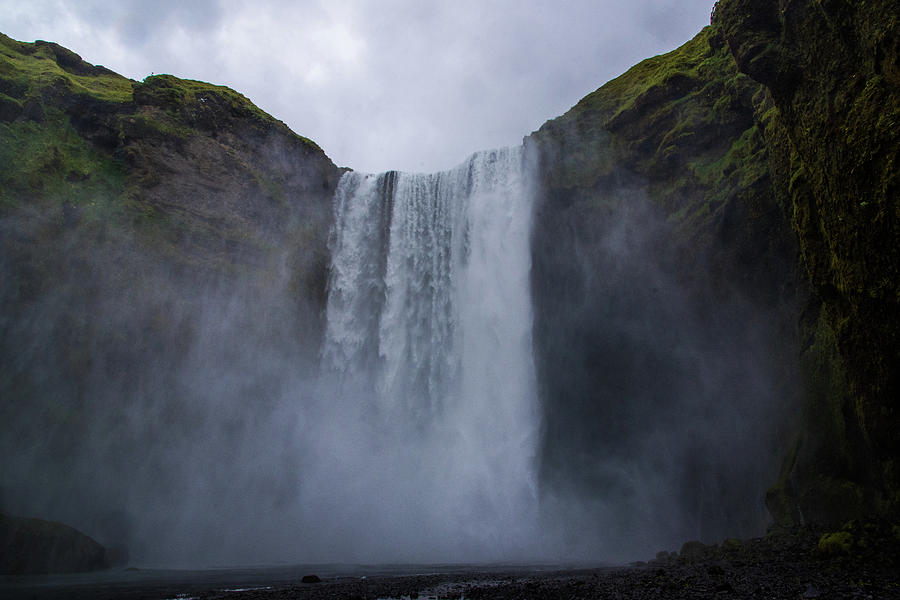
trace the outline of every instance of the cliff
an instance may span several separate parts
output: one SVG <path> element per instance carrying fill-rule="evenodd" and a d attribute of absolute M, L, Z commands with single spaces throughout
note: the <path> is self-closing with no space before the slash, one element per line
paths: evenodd
<path fill-rule="evenodd" d="M 5 457 L 0 506 L 15 514 L 51 516 L 89 532 L 107 546 L 129 545 L 135 536 L 133 513 L 169 504 L 167 486 L 150 485 L 140 493 L 133 473 L 150 470 L 187 489 L 197 468 L 213 474 L 227 463 L 210 441 L 222 435 L 237 453 L 247 423 L 240 418 L 242 404 L 254 402 L 259 420 L 269 418 L 285 390 L 271 371 L 301 373 L 315 368 L 322 331 L 328 262 L 327 239 L 333 213 L 331 199 L 341 172 L 312 141 L 297 135 L 229 88 L 159 74 L 138 83 L 86 62 L 70 51 L 50 42 L 22 43 L 0 35 L 0 422 L 0 451 Z M 274 489 L 293 484 L 296 469 L 285 468 L 286 476 L 271 475 L 265 484 Z M 220 498 L 231 488 L 223 476 Z M 133 497 L 152 499 L 142 508 Z"/>
<path fill-rule="evenodd" d="M 833 529 L 853 518 L 900 519 L 897 418 L 900 313 L 897 152 L 900 120 L 897 7 L 889 2 L 721 0 L 709 25 L 680 49 L 643 61 L 525 139 L 540 168 L 531 247 L 535 355 L 542 414 L 538 463 L 544 510 L 592 524 L 572 534 L 634 544 L 617 552 L 758 533 L 770 522 Z M 9 457 L 0 501 L 14 510 L 41 496 L 34 510 L 78 516 L 80 528 L 115 546 L 154 532 L 130 532 L 120 508 L 159 510 L 171 493 L 152 484 L 162 476 L 172 489 L 190 489 L 198 469 L 205 474 L 201 498 L 217 497 L 225 508 L 244 507 L 236 489 L 257 489 L 276 511 L 294 496 L 303 456 L 285 407 L 294 404 L 315 371 L 323 328 L 333 194 L 341 172 L 313 142 L 295 134 L 232 89 L 163 75 L 132 82 L 51 42 L 21 43 L 0 35 L 0 397 L 0 453 Z M 228 460 L 255 466 L 235 482 Z M 209 520 L 207 547 L 216 547 L 218 522 Z M 54 490 L 49 496 L 30 474 L 36 468 Z M 137 522 L 164 523 L 166 515 L 141 515 Z M 634 531 L 653 532 L 653 539 L 629 539 Z M 103 475 L 90 470 L 91 460 L 104 461 Z M 164 448 L 144 457 L 140 447 Z"/>
<path fill-rule="evenodd" d="M 900 45 L 897 4 L 889 2 L 747 2 L 732 0 L 719 3 L 714 18 L 741 70 L 765 86 L 779 112 L 779 134 L 788 140 L 776 169 L 780 193 L 790 199 L 791 224 L 799 242 L 801 266 L 816 296 L 802 320 L 806 393 L 795 447 L 769 500 L 779 520 L 801 519 L 830 522 L 873 514 L 897 519 L 900 506 L 900 475 L 896 462 L 900 445 L 897 437 L 900 351 L 900 282 L 897 271 L 900 262 L 897 164 L 900 147 Z"/>
<path fill-rule="evenodd" d="M 328 261 L 326 243 L 331 216 L 331 197 L 340 173 L 317 145 L 297 135 L 231 89 L 160 74 L 135 83 L 104 68 L 86 64 L 76 54 L 51 42 L 21 43 L 0 36 L 0 139 L 0 213 L 4 226 L 3 245 L 7 284 L 4 288 L 4 326 L 15 328 L 15 315 L 65 281 L 79 278 L 74 271 L 88 269 L 81 281 L 87 284 L 99 270 L 105 283 L 116 286 L 145 285 L 157 275 L 176 286 L 250 279 L 258 282 L 291 272 L 289 286 L 298 301 L 318 312 L 323 308 Z M 321 334 L 318 317 L 301 324 L 313 338 Z M 93 303 L 89 289 L 81 289 L 72 300 Z"/>
<path fill-rule="evenodd" d="M 643 525 L 661 533 L 657 548 L 694 536 L 711 541 L 732 535 L 750 535 L 764 529 L 767 516 L 761 511 L 764 481 L 773 481 L 788 435 L 783 425 L 798 394 L 796 324 L 806 287 L 797 277 L 796 241 L 789 224 L 790 207 L 777 191 L 770 166 L 778 111 L 764 88 L 739 71 L 718 27 L 708 27 L 680 49 L 646 60 L 586 97 L 564 115 L 548 122 L 527 140 L 540 156 L 541 169 L 532 254 L 536 354 L 545 424 L 541 462 L 545 489 L 565 503 L 592 504 L 592 498 L 608 497 L 639 515 L 643 507 L 657 505 L 656 495 L 668 497 L 665 514 L 650 509 L 633 523 L 614 517 L 606 527 L 626 533 Z M 645 469 L 648 464 L 674 475 L 649 485 Z"/>
<path fill-rule="evenodd" d="M 666 398 L 710 392 L 689 389 L 688 363 L 708 363 L 718 351 L 740 363 L 738 354 L 753 355 L 754 375 L 733 373 L 735 385 L 765 385 L 766 391 L 754 399 L 720 383 L 707 401 L 749 406 L 775 402 L 767 409 L 742 415 L 771 421 L 774 438 L 753 459 L 780 462 L 778 477 L 732 463 L 732 468 L 774 480 L 765 501 L 776 523 L 833 528 L 853 518 L 897 518 L 898 499 L 896 417 L 898 345 L 897 229 L 898 75 L 897 8 L 890 3 L 794 2 L 747 2 L 734 0 L 718 2 L 711 25 L 680 49 L 642 62 L 530 136 L 543 164 L 533 252 L 537 353 L 546 419 L 542 475 L 560 495 L 598 494 L 624 485 L 623 500 L 636 497 L 621 475 L 598 473 L 598 457 L 615 457 L 623 440 L 649 435 Z M 702 452 L 737 456 L 760 443 L 747 438 L 739 446 L 699 435 Z M 688 487 L 680 492 L 684 516 L 697 522 L 710 521 L 688 506 L 703 482 L 686 476 Z M 720 481 L 719 500 L 741 487 L 708 461 L 704 468 Z M 706 349 L 704 339 L 728 339 L 723 348 Z M 648 398 L 643 403 L 615 406 L 621 397 Z M 612 230 L 619 237 L 615 247 L 604 241 Z M 653 298 L 663 288 L 670 294 L 665 302 Z M 609 321 L 631 323 L 628 327 L 610 327 Z M 695 455 L 683 461 L 704 464 Z M 683 359 L 686 344 L 693 358 Z"/>
<path fill-rule="evenodd" d="M 45 202 L 61 215 L 67 225 L 118 226 L 133 228 L 155 253 L 186 267 L 231 270 L 242 265 L 260 266 L 288 235 L 321 236 L 328 220 L 330 197 L 340 172 L 313 142 L 299 136 L 230 89 L 160 74 L 135 83 L 108 70 L 84 63 L 77 54 L 50 42 L 23 43 L 1 37 L 0 99 L 2 103 L 3 167 L 0 205 L 5 216 L 30 203 Z M 317 288 L 322 273 L 308 275 L 310 287 Z M 317 238 L 309 243 L 309 251 L 321 251 Z M 318 255 L 316 268 L 321 271 L 326 258 Z"/>

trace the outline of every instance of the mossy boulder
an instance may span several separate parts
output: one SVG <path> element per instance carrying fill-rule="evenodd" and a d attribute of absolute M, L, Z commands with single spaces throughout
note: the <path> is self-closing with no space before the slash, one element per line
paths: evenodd
<path fill-rule="evenodd" d="M 819 540 L 817 548 L 820 553 L 831 556 L 849 555 L 853 549 L 854 541 L 852 535 L 846 531 L 835 532 L 823 534 Z"/>

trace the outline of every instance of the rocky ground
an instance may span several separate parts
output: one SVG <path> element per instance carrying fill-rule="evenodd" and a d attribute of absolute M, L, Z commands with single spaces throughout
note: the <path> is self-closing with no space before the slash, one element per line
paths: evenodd
<path fill-rule="evenodd" d="M 900 544 L 898 528 L 850 525 L 840 532 L 826 536 L 800 530 L 747 541 L 729 540 L 713 547 L 695 542 L 686 543 L 678 554 L 661 552 L 655 560 L 628 566 L 562 570 L 520 569 L 447 570 L 439 573 L 418 575 L 323 576 L 319 582 L 303 583 L 300 578 L 314 574 L 297 572 L 295 580 L 257 578 L 254 582 L 241 585 L 192 581 L 169 581 L 136 585 L 99 586 L 95 585 L 0 588 L 0 596 L 14 598 L 133 598 L 187 600 L 385 599 L 389 598 L 480 599 L 585 599 L 714 598 L 871 599 L 900 598 Z"/>
<path fill-rule="evenodd" d="M 198 595 L 197 598 L 286 599 L 315 599 L 336 598 L 357 599 L 384 598 L 497 599 L 630 599 L 663 598 L 797 598 L 805 599 L 900 598 L 900 578 L 894 565 L 827 559 L 804 555 L 779 557 L 765 560 L 706 560 L 693 564 L 675 562 L 667 564 L 552 572 L 466 573 L 411 577 L 324 581 L 317 584 L 300 584 L 264 590 L 250 590 L 240 593 L 217 592 Z"/>

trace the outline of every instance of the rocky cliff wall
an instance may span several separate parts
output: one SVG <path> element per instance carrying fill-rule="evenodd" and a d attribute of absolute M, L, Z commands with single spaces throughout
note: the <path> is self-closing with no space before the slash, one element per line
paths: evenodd
<path fill-rule="evenodd" d="M 778 113 L 765 89 L 738 70 L 718 27 L 709 27 L 678 50 L 646 60 L 588 96 L 560 118 L 548 122 L 527 141 L 540 157 L 542 186 L 536 210 L 532 260 L 536 351 L 544 414 L 542 477 L 548 495 L 579 506 L 603 503 L 629 507 L 631 516 L 650 511 L 631 523 L 615 509 L 607 527 L 623 529 L 622 538 L 641 527 L 669 534 L 654 541 L 659 548 L 690 537 L 714 541 L 725 536 L 758 534 L 766 524 L 763 496 L 777 473 L 778 457 L 787 450 L 790 436 L 784 424 L 798 398 L 796 321 L 806 288 L 797 276 L 796 242 L 789 225 L 790 208 L 775 189 L 771 167 L 773 128 Z M 653 509 L 666 497 L 664 515 Z"/>
<path fill-rule="evenodd" d="M 889 2 L 749 2 L 730 0 L 717 3 L 711 26 L 677 51 L 645 61 L 588 96 L 562 117 L 548 122 L 529 139 L 542 160 L 542 191 L 536 213 L 533 254 L 537 352 L 545 410 L 543 475 L 549 486 L 569 495 L 608 493 L 611 478 L 597 474 L 626 430 L 630 439 L 646 436 L 666 398 L 699 393 L 679 384 L 686 339 L 729 340 L 723 347 L 758 354 L 756 375 L 769 378 L 765 394 L 778 406 L 748 417 L 771 419 L 773 453 L 753 456 L 781 463 L 780 472 L 747 492 L 765 501 L 776 523 L 835 527 L 852 518 L 897 517 L 896 414 L 898 349 L 897 226 L 898 78 L 897 8 Z M 748 402 L 726 392 L 711 402 Z M 702 346 L 688 362 L 696 365 L 706 360 Z M 625 402 L 624 398 L 641 398 L 641 389 L 656 402 Z M 658 302 L 647 290 L 666 290 L 667 300 Z M 687 476 L 689 490 L 703 489 Z M 635 334 L 635 323 L 652 331 Z M 730 451 L 720 440 L 716 451 Z"/>
<path fill-rule="evenodd" d="M 0 366 L 0 452 L 5 457 L 0 486 L 0 506 L 15 514 L 56 518 L 89 532 L 107 546 L 127 546 L 141 534 L 131 529 L 154 506 L 166 506 L 167 488 L 190 489 L 200 468 L 221 486 L 210 492 L 222 501 L 241 483 L 225 476 L 229 453 L 251 452 L 248 446 L 286 448 L 292 440 L 274 437 L 273 413 L 315 367 L 323 330 L 332 196 L 341 172 L 312 141 L 300 137 L 229 88 L 162 75 L 135 82 L 82 61 L 76 54 L 50 42 L 22 43 L 0 36 Z M 243 488 L 268 489 L 272 499 L 294 484 L 299 470 L 272 458 L 275 471 Z M 168 481 L 141 490 L 141 481 Z"/>
<path fill-rule="evenodd" d="M 730 0 L 719 2 L 714 16 L 741 71 L 764 85 L 778 110 L 779 132 L 785 147 L 778 164 L 780 194 L 789 199 L 791 224 L 800 245 L 800 264 L 815 294 L 802 320 L 803 361 L 806 390 L 795 445 L 770 500 L 779 520 L 808 520 L 833 524 L 847 518 L 876 515 L 897 517 L 900 490 L 897 400 L 900 382 L 900 277 L 900 228 L 898 202 L 898 152 L 900 148 L 900 40 L 896 2 L 792 1 L 749 2 Z"/>

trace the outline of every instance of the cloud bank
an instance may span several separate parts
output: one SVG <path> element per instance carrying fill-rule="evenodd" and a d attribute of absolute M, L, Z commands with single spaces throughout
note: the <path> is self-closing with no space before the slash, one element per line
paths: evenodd
<path fill-rule="evenodd" d="M 644 58 L 676 48 L 707 24 L 712 0 L 622 2 L 579 0 L 555 3 L 506 0 L 487 3 L 476 0 L 445 2 L 348 0 L 343 2 L 268 0 L 249 4 L 235 0 L 124 0 L 118 1 L 0 0 L 0 31 L 18 40 L 46 39 L 69 47 L 87 60 L 139 80 L 153 73 L 167 73 L 235 88 L 298 133 L 316 141 L 337 164 L 372 172 L 388 170 L 432 171 L 453 167 L 473 151 L 515 144 L 548 119 L 560 115 L 582 97 Z"/>

